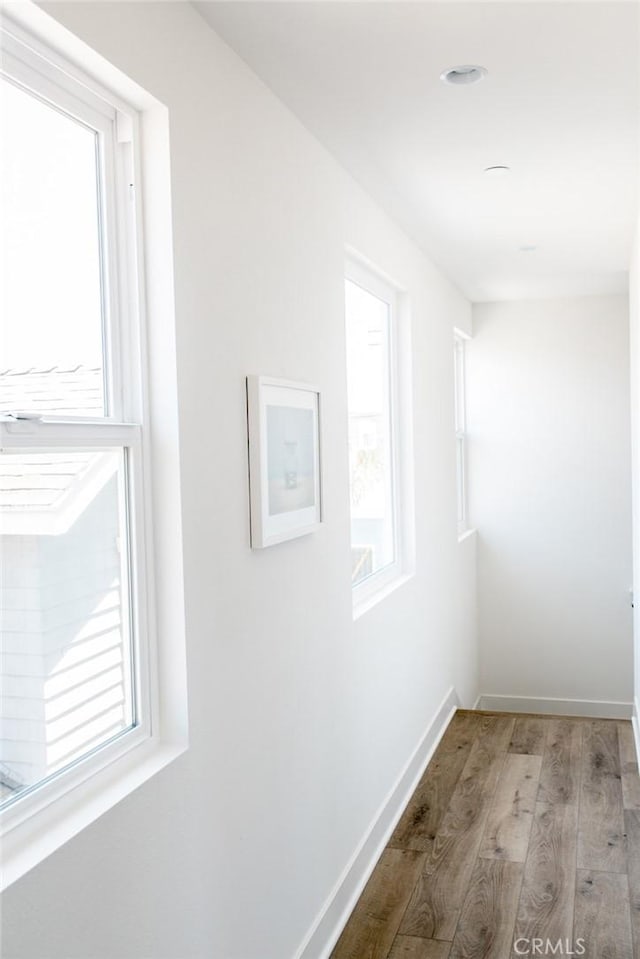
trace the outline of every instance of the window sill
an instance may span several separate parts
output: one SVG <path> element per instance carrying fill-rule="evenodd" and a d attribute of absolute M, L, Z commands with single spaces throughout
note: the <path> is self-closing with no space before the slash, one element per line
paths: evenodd
<path fill-rule="evenodd" d="M 2 853 L 1 890 L 5 889 L 79 833 L 174 760 L 187 749 L 186 743 L 159 744 L 147 739 L 126 754 L 63 795 L 54 798 L 35 815 L 18 819 L 12 828 L 9 824 L 2 838 Z M 19 804 L 8 808 L 7 813 L 19 810 Z"/>
<path fill-rule="evenodd" d="M 414 577 L 414 572 L 401 574 L 381 586 L 366 597 L 356 601 L 354 596 L 353 613 L 354 622 L 410 580 Z"/>

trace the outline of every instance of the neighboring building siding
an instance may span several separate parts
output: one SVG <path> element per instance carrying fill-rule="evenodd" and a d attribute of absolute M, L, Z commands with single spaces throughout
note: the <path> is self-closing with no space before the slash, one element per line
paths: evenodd
<path fill-rule="evenodd" d="M 123 645 L 120 561 L 118 550 L 117 505 L 117 478 L 113 477 L 64 537 L 43 537 L 41 556 L 43 560 L 42 598 L 43 630 L 45 657 L 45 716 L 47 724 L 47 767 L 51 772 L 126 726 L 125 707 L 126 672 Z"/>
<path fill-rule="evenodd" d="M 122 609 L 129 605 L 121 602 L 121 568 L 118 546 L 117 476 L 113 476 L 67 532 L 58 536 L 19 535 L 3 537 L 4 572 L 0 592 L 0 607 L 5 635 L 5 687 L 0 716 L 2 723 L 2 764 L 19 779 L 30 784 L 69 762 L 129 724 L 129 669 L 123 646 Z"/>
<path fill-rule="evenodd" d="M 2 627 L 2 696 L 0 700 L 0 754 L 3 766 L 4 779 L 14 777 L 17 782 L 29 783 L 42 777 L 46 768 L 43 680 L 45 670 L 44 661 L 42 615 L 40 604 L 40 539 L 33 536 L 2 536 L 2 572 L 0 580 L 0 620 Z"/>

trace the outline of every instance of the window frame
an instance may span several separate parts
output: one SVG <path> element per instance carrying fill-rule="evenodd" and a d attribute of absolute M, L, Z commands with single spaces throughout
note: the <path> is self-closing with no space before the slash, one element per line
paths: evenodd
<path fill-rule="evenodd" d="M 392 562 L 374 572 L 352 587 L 353 612 L 356 619 L 401 585 L 410 575 L 407 552 L 407 509 L 402 507 L 405 496 L 407 465 L 405 433 L 402 427 L 404 404 L 400 389 L 400 383 L 404 378 L 404 352 L 401 348 L 402 305 L 401 301 L 402 291 L 385 278 L 381 273 L 350 253 L 345 262 L 344 278 L 384 302 L 388 309 L 388 367 L 389 433 L 388 442 L 390 454 L 391 509 L 394 549 L 394 558 Z M 345 312 L 345 332 L 347 320 Z"/>
<path fill-rule="evenodd" d="M 103 418 L 55 415 L 24 419 L 0 418 L 0 447 L 4 450 L 123 449 L 126 466 L 127 559 L 132 641 L 134 702 L 133 725 L 21 794 L 0 812 L 4 865 L 1 888 L 6 887 L 187 749 L 186 680 L 181 537 L 178 477 L 153 478 L 154 461 L 168 452 L 154 453 L 151 444 L 151 418 L 166 407 L 167 397 L 151 390 L 165 374 L 167 389 L 175 379 L 175 356 L 168 164 L 167 114 L 164 108 L 120 74 L 117 85 L 132 93 L 132 103 L 114 91 L 115 72 L 87 49 L 80 58 L 74 37 L 61 44 L 59 32 L 42 11 L 29 9 L 22 23 L 6 17 L 0 30 L 3 75 L 96 131 L 102 139 L 102 204 L 107 214 L 99 220 L 103 292 L 103 355 L 106 410 Z M 159 230 L 147 248 L 143 243 L 143 204 L 141 109 L 146 116 L 147 134 L 158 148 L 144 154 L 152 186 L 146 189 L 160 200 L 153 216 Z M 154 297 L 164 342 L 149 353 L 145 282 L 150 260 L 157 270 L 162 258 L 162 295 Z M 156 570 L 166 579 L 171 574 L 172 629 L 162 618 L 168 598 L 153 589 Z M 157 422 L 154 433 L 164 434 L 168 449 L 177 444 L 177 424 Z M 84 71 L 89 66 L 105 76 L 107 87 Z M 162 505 L 174 516 L 169 535 Z M 158 534 L 164 541 L 165 555 L 157 551 Z"/>

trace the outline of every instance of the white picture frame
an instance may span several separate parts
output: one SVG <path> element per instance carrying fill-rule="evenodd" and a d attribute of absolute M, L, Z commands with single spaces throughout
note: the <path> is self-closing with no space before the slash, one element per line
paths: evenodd
<path fill-rule="evenodd" d="M 314 532 L 322 521 L 320 425 L 320 391 L 309 384 L 257 375 L 247 376 L 247 399 L 249 458 L 250 524 L 251 547 L 257 550 Z"/>

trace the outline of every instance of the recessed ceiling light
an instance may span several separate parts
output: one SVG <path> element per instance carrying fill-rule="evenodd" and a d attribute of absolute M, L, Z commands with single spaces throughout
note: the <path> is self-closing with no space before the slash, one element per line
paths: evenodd
<path fill-rule="evenodd" d="M 454 85 L 467 85 L 476 83 L 486 76 L 487 72 L 486 68 L 478 65 L 462 65 L 447 69 L 440 74 L 440 80 L 444 83 Z"/>
<path fill-rule="evenodd" d="M 484 173 L 496 177 L 505 175 L 511 172 L 511 167 L 504 165 L 494 165 L 488 167 L 484 169 Z"/>

